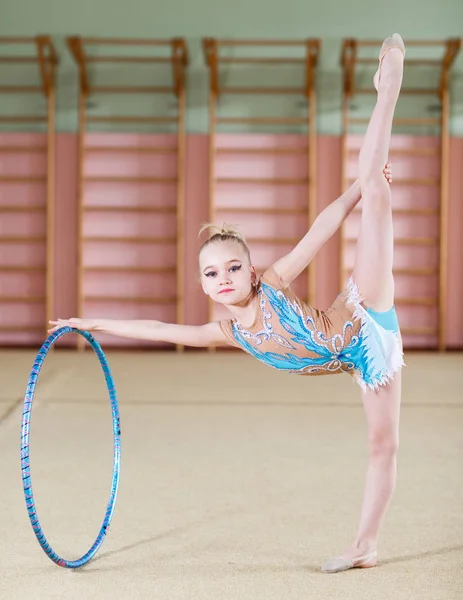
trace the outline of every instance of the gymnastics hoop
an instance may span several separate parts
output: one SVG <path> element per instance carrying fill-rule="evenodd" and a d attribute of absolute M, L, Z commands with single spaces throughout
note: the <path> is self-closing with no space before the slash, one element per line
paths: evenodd
<path fill-rule="evenodd" d="M 36 358 L 31 371 L 25 395 L 21 431 L 21 467 L 24 492 L 28 514 L 34 532 L 40 545 L 49 558 L 59 566 L 69 568 L 79 568 L 91 560 L 99 549 L 106 535 L 113 515 L 119 482 L 121 446 L 120 418 L 116 393 L 114 383 L 107 360 L 100 346 L 90 333 L 69 327 L 64 327 L 51 334 L 43 344 Z M 56 341 L 67 333 L 77 333 L 83 336 L 89 343 L 97 355 L 103 371 L 110 397 L 113 425 L 114 452 L 112 481 L 110 495 L 103 523 L 96 540 L 86 554 L 76 560 L 67 560 L 60 557 L 52 548 L 46 539 L 39 522 L 35 507 L 30 471 L 29 444 L 31 411 L 35 388 L 41 368 L 49 350 Z"/>

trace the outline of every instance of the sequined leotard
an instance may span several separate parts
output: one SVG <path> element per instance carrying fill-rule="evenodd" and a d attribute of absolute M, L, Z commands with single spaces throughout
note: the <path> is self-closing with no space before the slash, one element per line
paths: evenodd
<path fill-rule="evenodd" d="M 315 309 L 298 299 L 289 287 L 283 285 L 277 273 L 271 268 L 261 277 L 257 290 L 259 300 L 254 322 L 251 327 L 245 329 L 234 319 L 221 320 L 220 325 L 230 344 L 240 347 L 261 361 L 277 369 L 301 375 L 325 375 L 345 372 L 351 375 L 363 389 L 375 389 L 389 382 L 393 375 L 403 364 L 402 352 L 399 329 L 394 308 L 386 313 L 376 313 L 364 307 L 354 281 L 350 280 L 347 289 L 340 294 L 330 308 L 325 311 Z"/>

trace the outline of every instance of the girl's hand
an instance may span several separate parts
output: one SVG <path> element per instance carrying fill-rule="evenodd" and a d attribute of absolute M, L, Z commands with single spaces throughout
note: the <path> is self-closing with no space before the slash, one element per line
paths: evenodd
<path fill-rule="evenodd" d="M 70 319 L 60 319 L 53 321 L 49 321 L 50 324 L 55 326 L 48 330 L 48 333 L 52 333 L 63 327 L 69 327 L 74 328 L 79 330 L 90 331 L 95 330 L 96 326 L 96 321 L 89 319 L 72 318 Z"/>
<path fill-rule="evenodd" d="M 384 169 L 383 168 L 383 173 L 388 183 L 391 184 L 392 180 L 391 162 L 387 162 Z"/>

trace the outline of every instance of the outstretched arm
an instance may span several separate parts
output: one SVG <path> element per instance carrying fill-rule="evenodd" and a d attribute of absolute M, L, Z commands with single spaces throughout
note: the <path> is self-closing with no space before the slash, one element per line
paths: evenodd
<path fill-rule="evenodd" d="M 348 215 L 360 200 L 361 196 L 360 186 L 357 179 L 349 189 L 336 200 L 326 207 L 316 218 L 308 232 L 296 246 L 292 251 L 274 263 L 273 268 L 287 286 L 303 271 L 323 246 L 339 228 Z"/>
<path fill-rule="evenodd" d="M 189 346 L 202 347 L 214 345 L 226 345 L 228 341 L 218 322 L 213 322 L 200 326 L 179 325 L 150 320 L 124 320 L 102 319 L 84 319 L 72 318 L 70 319 L 59 319 L 49 323 L 55 326 L 49 330 L 49 334 L 65 326 L 87 331 L 104 333 L 122 337 L 145 340 L 165 342 Z"/>
<path fill-rule="evenodd" d="M 284 284 L 289 285 L 307 266 L 323 246 L 339 228 L 361 198 L 360 182 L 356 180 L 349 189 L 320 213 L 313 223 L 309 231 L 296 246 L 292 251 L 274 263 L 273 268 L 280 277 Z M 392 182 L 390 163 L 387 163 L 383 171 L 384 176 L 388 183 Z"/>

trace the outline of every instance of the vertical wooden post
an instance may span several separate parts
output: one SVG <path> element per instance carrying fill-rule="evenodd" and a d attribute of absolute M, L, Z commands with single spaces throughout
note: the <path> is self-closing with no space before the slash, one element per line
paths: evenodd
<path fill-rule="evenodd" d="M 317 215 L 318 210 L 317 203 L 317 182 L 318 178 L 317 169 L 317 122 L 316 118 L 317 110 L 317 105 L 315 85 L 318 45 L 312 40 L 308 40 L 306 46 L 307 58 L 307 76 L 306 87 L 308 118 L 307 146 L 308 152 L 308 229 L 311 227 Z M 314 258 L 308 266 L 307 281 L 307 295 L 308 303 L 313 306 L 316 304 L 316 261 Z"/>
<path fill-rule="evenodd" d="M 186 141 L 185 130 L 185 111 L 186 109 L 185 94 L 184 82 L 178 94 L 178 125 L 177 142 L 178 146 L 177 169 L 177 269 L 176 273 L 177 277 L 177 324 L 184 324 L 185 290 L 184 280 L 185 274 L 185 249 L 184 245 L 185 225 L 185 145 Z M 177 345 L 177 351 L 184 351 L 184 345 Z"/>
<path fill-rule="evenodd" d="M 48 120 L 47 139 L 47 211 L 46 230 L 47 244 L 46 291 L 46 329 L 45 333 L 47 336 L 48 322 L 57 316 L 54 314 L 55 308 L 55 160 L 56 156 L 55 147 L 55 88 L 53 83 L 49 90 L 47 101 Z"/>
<path fill-rule="evenodd" d="M 82 85 L 79 90 L 78 115 L 78 134 L 77 157 L 77 218 L 76 223 L 77 245 L 77 311 L 79 319 L 84 317 L 84 273 L 83 240 L 84 218 L 85 186 L 84 180 L 85 170 L 85 141 L 86 119 L 86 95 Z M 85 348 L 85 341 L 81 336 L 77 336 L 77 347 L 82 352 Z"/>
<path fill-rule="evenodd" d="M 442 91 L 441 100 L 442 112 L 441 117 L 442 121 L 441 128 L 441 158 L 440 199 L 439 264 L 439 286 L 438 309 L 438 350 L 443 352 L 446 348 L 446 322 L 447 300 L 448 276 L 448 257 L 449 253 L 448 242 L 448 226 L 449 212 L 448 208 L 449 194 L 449 100 L 447 84 Z"/>

